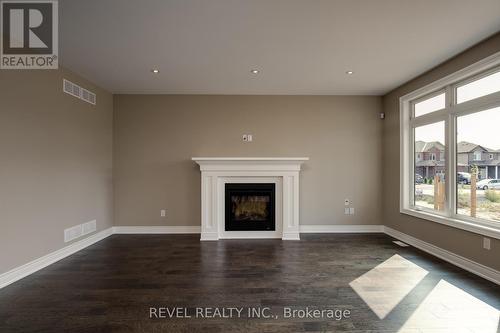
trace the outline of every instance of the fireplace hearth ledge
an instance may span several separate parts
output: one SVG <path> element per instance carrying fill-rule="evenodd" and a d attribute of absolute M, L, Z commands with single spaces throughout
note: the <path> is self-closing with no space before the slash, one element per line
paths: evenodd
<path fill-rule="evenodd" d="M 303 163 L 310 159 L 307 157 L 193 157 L 192 160 L 199 164 L 201 173 L 201 241 L 206 241 L 224 239 L 251 239 L 280 238 L 284 240 L 299 240 L 299 174 Z M 224 205 L 224 188 L 226 183 L 276 183 L 276 189 L 276 231 L 224 231 L 225 218 Z"/>

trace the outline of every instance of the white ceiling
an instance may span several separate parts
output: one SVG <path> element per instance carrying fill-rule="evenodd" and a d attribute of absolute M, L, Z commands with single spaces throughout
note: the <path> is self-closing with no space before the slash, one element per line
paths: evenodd
<path fill-rule="evenodd" d="M 385 93 L 500 30 L 500 0 L 251 0 L 61 0 L 60 28 L 61 62 L 65 66 L 114 93 L 227 94 L 344 94 L 377 95 Z M 149 71 L 153 68 L 159 68 L 161 72 L 155 76 Z M 254 67 L 261 72 L 256 75 L 249 73 Z M 356 74 L 348 76 L 344 73 L 352 69 Z"/>

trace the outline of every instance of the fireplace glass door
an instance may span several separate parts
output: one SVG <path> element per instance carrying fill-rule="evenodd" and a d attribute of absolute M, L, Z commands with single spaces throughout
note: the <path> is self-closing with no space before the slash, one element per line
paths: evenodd
<path fill-rule="evenodd" d="M 275 183 L 227 183 L 225 186 L 225 231 L 275 231 Z"/>

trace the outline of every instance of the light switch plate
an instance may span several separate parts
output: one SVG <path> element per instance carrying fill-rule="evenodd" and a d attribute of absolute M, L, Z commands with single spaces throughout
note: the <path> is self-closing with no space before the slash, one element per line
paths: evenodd
<path fill-rule="evenodd" d="M 349 210 L 350 215 L 354 215 L 355 211 L 356 210 L 352 207 L 350 207 Z"/>
<path fill-rule="evenodd" d="M 161 210 L 160 213 L 161 217 L 165 217 L 166 215 L 166 210 Z"/>
<path fill-rule="evenodd" d="M 345 211 L 345 215 L 349 215 L 350 213 L 349 207 L 348 209 L 346 206 Z"/>

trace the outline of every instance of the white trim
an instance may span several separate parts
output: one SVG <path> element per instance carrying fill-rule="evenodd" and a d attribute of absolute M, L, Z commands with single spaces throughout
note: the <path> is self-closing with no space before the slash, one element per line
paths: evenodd
<path fill-rule="evenodd" d="M 388 235 L 411 245 L 417 248 L 441 259 L 470 272 L 497 284 L 500 285 L 500 272 L 496 270 L 456 254 L 416 238 L 396 230 L 386 226 L 384 228 L 384 232 Z"/>
<path fill-rule="evenodd" d="M 284 232 L 282 238 L 282 240 L 289 241 L 296 241 L 300 240 L 300 233 L 292 232 Z"/>
<path fill-rule="evenodd" d="M 224 234 L 220 234 L 218 238 L 219 239 L 274 239 L 285 239 L 282 233 L 278 235 L 275 231 L 224 231 Z"/>
<path fill-rule="evenodd" d="M 401 213 L 423 219 L 428 220 L 449 226 L 464 230 L 485 236 L 500 239 L 500 230 L 494 227 L 490 227 L 486 225 L 480 224 L 480 222 L 471 222 L 461 219 L 457 219 L 424 211 L 419 211 L 411 209 L 403 209 Z"/>
<path fill-rule="evenodd" d="M 300 225 L 300 233 L 380 233 L 384 232 L 383 225 Z"/>
<path fill-rule="evenodd" d="M 310 159 L 307 157 L 193 157 L 192 160 L 195 161 L 209 162 L 212 161 L 216 162 L 225 161 L 273 161 L 296 162 L 304 162 Z"/>
<path fill-rule="evenodd" d="M 42 269 L 81 250 L 95 243 L 104 239 L 113 234 L 113 228 L 108 228 L 86 238 L 71 244 L 25 264 L 0 275 L 0 289 Z"/>
<path fill-rule="evenodd" d="M 113 234 L 201 234 L 201 226 L 115 226 Z M 300 225 L 300 233 L 384 233 L 383 225 Z M 208 239 L 206 240 L 217 240 L 217 232 L 211 235 L 207 233 Z M 234 238 L 239 239 L 244 237 L 231 237 L 227 239 Z M 272 237 L 261 237 L 264 238 L 274 238 Z"/>
<path fill-rule="evenodd" d="M 217 241 L 218 239 L 218 233 L 216 232 L 205 232 L 201 233 L 200 240 L 201 241 Z"/>
<path fill-rule="evenodd" d="M 265 172 L 300 171 L 302 164 L 310 159 L 307 157 L 288 157 L 284 158 L 278 157 L 247 157 L 243 158 L 239 157 L 193 157 L 192 161 L 196 162 L 200 167 L 200 171 L 205 172 L 211 171 L 214 172 L 235 172 L 242 171 Z"/>
<path fill-rule="evenodd" d="M 114 234 L 200 234 L 201 230 L 201 226 L 116 226 L 112 228 Z"/>

